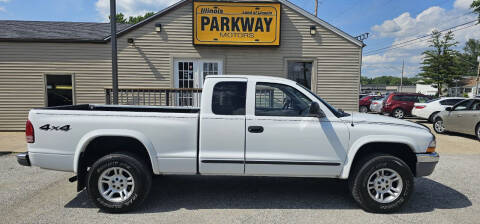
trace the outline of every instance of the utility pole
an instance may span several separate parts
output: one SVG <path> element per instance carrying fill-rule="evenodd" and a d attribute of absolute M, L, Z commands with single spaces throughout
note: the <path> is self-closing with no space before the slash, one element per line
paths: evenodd
<path fill-rule="evenodd" d="M 319 17 L 317 16 L 318 6 L 318 0 L 315 0 L 315 17 Z"/>
<path fill-rule="evenodd" d="M 110 13 L 111 35 L 112 57 L 112 88 L 113 104 L 118 104 L 118 74 L 117 53 L 117 47 L 116 26 L 116 4 L 115 0 L 110 0 Z"/>
<path fill-rule="evenodd" d="M 474 97 L 479 95 L 479 83 L 480 67 L 480 56 L 477 56 L 477 62 L 479 63 L 478 66 L 477 70 L 476 85 L 476 92 Z"/>
<path fill-rule="evenodd" d="M 403 88 L 403 84 L 404 70 L 404 63 L 405 65 L 404 61 L 404 59 L 402 65 L 402 70 L 400 84 L 400 92 L 402 92 Z"/>

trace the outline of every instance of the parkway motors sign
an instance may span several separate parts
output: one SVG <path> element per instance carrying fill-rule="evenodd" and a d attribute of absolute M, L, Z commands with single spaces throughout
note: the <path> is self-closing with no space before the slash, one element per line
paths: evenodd
<path fill-rule="evenodd" d="M 280 3 L 243 3 L 221 2 L 194 2 L 194 17 L 193 42 L 197 45 L 263 45 L 278 46 L 280 43 Z"/>

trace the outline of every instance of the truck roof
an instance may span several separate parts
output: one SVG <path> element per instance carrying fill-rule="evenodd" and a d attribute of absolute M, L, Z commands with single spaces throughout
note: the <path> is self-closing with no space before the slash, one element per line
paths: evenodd
<path fill-rule="evenodd" d="M 207 79 L 214 78 L 245 78 L 251 81 L 260 81 L 264 82 L 273 81 L 281 83 L 289 84 L 293 85 L 297 83 L 296 82 L 285 78 L 272 76 L 254 75 L 231 75 L 227 74 L 225 75 L 207 75 L 206 77 Z"/>

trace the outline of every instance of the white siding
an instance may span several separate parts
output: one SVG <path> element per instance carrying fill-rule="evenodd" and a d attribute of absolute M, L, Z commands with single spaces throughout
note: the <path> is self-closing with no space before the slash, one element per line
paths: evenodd
<path fill-rule="evenodd" d="M 286 77 L 286 58 L 306 58 L 315 60 L 317 77 L 312 77 L 314 86 L 319 95 L 335 106 L 348 110 L 357 110 L 361 48 L 333 32 L 322 27 L 286 6 L 282 6 L 281 27 L 281 42 L 279 47 L 264 47 L 192 46 L 192 3 L 187 3 L 149 23 L 121 36 L 118 41 L 119 57 L 119 87 L 173 87 L 172 74 L 173 69 L 172 60 L 176 57 L 205 58 L 220 59 L 224 61 L 224 74 L 240 74 L 263 75 Z M 23 130 L 28 108 L 44 107 L 44 74 L 75 74 L 75 100 L 77 104 L 90 103 L 105 103 L 104 87 L 111 87 L 110 44 L 66 43 L 26 43 L 0 42 L 0 130 Z M 153 26 L 157 22 L 162 23 L 162 33 L 156 33 Z M 317 35 L 311 36 L 308 29 L 313 25 L 317 25 Z M 130 47 L 127 43 L 127 38 L 135 38 L 135 45 Z"/>

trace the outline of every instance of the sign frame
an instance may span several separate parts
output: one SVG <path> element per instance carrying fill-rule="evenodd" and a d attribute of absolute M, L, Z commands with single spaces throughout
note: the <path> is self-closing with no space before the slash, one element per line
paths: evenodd
<path fill-rule="evenodd" d="M 219 47 L 223 46 L 230 47 L 273 47 L 277 48 L 281 46 L 281 31 L 282 29 L 281 20 L 282 14 L 281 16 L 282 5 L 280 2 L 258 1 L 243 1 L 239 2 L 229 1 L 214 1 L 204 0 L 206 1 L 198 0 L 193 0 L 192 3 L 192 44 L 195 46 L 214 46 Z M 196 35 L 195 33 L 196 29 L 196 21 L 195 4 L 196 2 L 205 3 L 209 3 L 217 5 L 236 3 L 244 4 L 265 4 L 278 5 L 279 10 L 277 13 L 278 19 L 277 23 L 278 23 L 278 34 L 274 34 L 278 36 L 278 44 L 255 44 L 255 42 L 241 43 L 229 43 L 218 41 L 220 42 L 204 43 L 200 43 L 202 44 L 195 43 Z M 264 6 L 262 5 L 262 7 L 266 7 Z M 277 27 L 274 28 L 277 29 Z M 254 6 L 249 6 L 252 7 Z"/>

